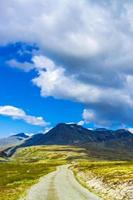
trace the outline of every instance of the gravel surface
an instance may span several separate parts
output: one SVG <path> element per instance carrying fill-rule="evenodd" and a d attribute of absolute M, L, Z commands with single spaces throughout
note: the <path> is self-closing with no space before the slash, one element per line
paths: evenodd
<path fill-rule="evenodd" d="M 78 183 L 74 176 L 72 171 L 69 168 L 68 170 L 68 166 L 61 166 L 56 169 L 58 170 L 47 175 L 40 179 L 39 183 L 32 186 L 27 195 L 23 200 L 101 200 L 101 198 L 97 197 L 97 196 L 90 192 Z"/>

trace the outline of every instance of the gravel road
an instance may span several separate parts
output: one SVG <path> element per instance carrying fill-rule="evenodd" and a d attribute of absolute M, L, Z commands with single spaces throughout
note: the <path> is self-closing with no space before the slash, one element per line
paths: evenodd
<path fill-rule="evenodd" d="M 101 198 L 97 197 L 97 196 L 90 192 L 78 183 L 74 176 L 72 171 L 69 168 L 68 170 L 68 166 L 61 166 L 57 168 L 57 171 L 51 173 L 45 176 L 40 179 L 39 183 L 38 183 L 31 187 L 30 191 L 29 189 L 27 196 L 22 200 L 101 200 Z"/>

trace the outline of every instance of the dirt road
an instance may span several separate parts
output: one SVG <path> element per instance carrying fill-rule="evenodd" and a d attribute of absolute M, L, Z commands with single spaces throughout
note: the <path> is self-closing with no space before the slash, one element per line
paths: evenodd
<path fill-rule="evenodd" d="M 97 197 L 97 196 L 90 192 L 79 184 L 75 178 L 71 170 L 67 168 L 69 167 L 67 166 L 61 166 L 59 167 L 58 167 L 57 171 L 51 173 L 41 179 L 39 183 L 33 186 L 32 186 L 27 195 L 23 200 L 101 200 L 101 198 Z"/>

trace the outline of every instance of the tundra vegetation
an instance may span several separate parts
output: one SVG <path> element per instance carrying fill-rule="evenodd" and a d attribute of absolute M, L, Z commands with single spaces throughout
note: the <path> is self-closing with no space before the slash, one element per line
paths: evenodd
<path fill-rule="evenodd" d="M 90 157 L 88 150 L 82 148 L 71 146 L 32 146 L 34 147 L 19 148 L 16 152 L 12 157 L 8 159 L 0 158 L 0 200 L 17 200 L 25 195 L 27 189 L 32 185 L 38 182 L 39 178 L 55 170 L 57 166 L 62 165 L 69 164 L 79 182 L 89 189 L 95 193 L 99 194 L 103 199 L 110 200 L 127 199 L 131 199 L 133 182 L 133 161 L 116 161 L 100 160 L 97 158 Z"/>

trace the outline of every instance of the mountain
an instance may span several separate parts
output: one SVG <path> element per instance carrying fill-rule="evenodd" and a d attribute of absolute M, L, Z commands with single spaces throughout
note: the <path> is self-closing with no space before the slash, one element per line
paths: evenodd
<path fill-rule="evenodd" d="M 18 145 L 25 141 L 25 139 L 29 138 L 29 136 L 24 133 L 18 133 L 20 134 L 16 134 L 5 138 L 1 138 L 0 141 L 0 148 L 4 148 Z"/>
<path fill-rule="evenodd" d="M 61 145 L 69 145 L 82 143 L 88 140 L 90 141 L 94 141 L 95 140 L 95 136 L 92 133 L 92 131 L 90 131 L 87 129 L 83 128 L 83 127 L 76 124 L 70 124 L 60 123 L 55 127 L 45 134 L 38 134 L 34 135 L 24 143 L 25 146 L 38 145 L 50 145 L 54 144 Z"/>
<path fill-rule="evenodd" d="M 31 146 L 42 145 L 73 145 L 85 148 L 90 158 L 105 160 L 133 160 L 133 134 L 129 132 L 130 131 L 124 129 L 120 129 L 115 131 L 114 130 L 102 129 L 89 130 L 79 125 L 75 124 L 70 124 L 60 123 L 48 132 L 45 134 L 39 133 L 41 134 L 36 134 L 30 137 L 23 140 L 22 140 L 21 144 L 16 145 L 16 147 L 7 148 L 7 149 L 1 152 L 2 153 L 3 153 L 7 156 L 11 156 L 18 148 Z M 25 135 L 17 135 L 11 137 L 16 137 L 18 138 Z"/>
<path fill-rule="evenodd" d="M 124 142 L 129 142 L 129 141 L 133 142 L 133 134 L 126 130 L 122 129 L 114 131 L 110 130 L 104 129 L 89 130 L 79 125 L 75 124 L 70 124 L 60 123 L 55 127 L 45 134 L 38 134 L 34 135 L 30 138 L 26 140 L 23 144 L 23 146 L 40 145 L 50 145 L 54 144 L 61 145 L 75 145 L 91 143 L 100 143 L 114 141 L 118 141 L 120 140 Z"/>
<path fill-rule="evenodd" d="M 9 138 L 14 137 L 21 139 L 19 140 L 29 138 L 29 136 L 24 133 L 20 133 L 10 136 L 11 137 Z"/>
<path fill-rule="evenodd" d="M 85 148 L 88 153 L 89 157 L 91 158 L 103 160 L 132 160 L 133 158 L 133 134 L 128 131 L 129 130 L 120 129 L 115 131 L 106 129 L 101 129 L 89 130 L 79 125 L 75 124 L 70 124 L 60 123 L 55 127 L 45 134 L 37 134 L 28 139 L 22 144 L 21 143 L 20 147 L 24 147 L 38 145 L 72 145 L 79 146 Z M 11 154 L 15 152 L 14 148 L 11 152 Z"/>

